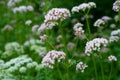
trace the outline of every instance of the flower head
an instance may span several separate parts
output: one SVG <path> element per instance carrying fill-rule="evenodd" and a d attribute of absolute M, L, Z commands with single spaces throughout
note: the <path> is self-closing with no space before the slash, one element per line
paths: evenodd
<path fill-rule="evenodd" d="M 89 9 L 96 8 L 96 4 L 94 2 L 91 2 L 87 3 L 83 3 L 78 6 L 74 6 L 71 11 L 72 13 L 81 11 L 85 11 Z"/>
<path fill-rule="evenodd" d="M 107 57 L 109 58 L 108 59 L 111 63 L 113 61 L 117 61 L 117 58 L 115 56 L 111 55 Z"/>
<path fill-rule="evenodd" d="M 103 26 L 105 23 L 102 19 L 98 19 L 94 24 L 94 26 L 99 27 Z"/>
<path fill-rule="evenodd" d="M 63 59 L 65 59 L 66 55 L 64 52 L 52 50 L 53 51 L 49 51 L 48 53 L 43 59 L 41 63 L 42 63 L 42 66 L 48 67 L 52 69 L 54 64 L 55 64 L 55 61 L 59 62 Z"/>
<path fill-rule="evenodd" d="M 84 62 L 79 62 L 76 66 L 76 70 L 79 71 L 80 69 L 81 73 L 82 71 L 83 73 L 86 68 L 87 67 L 89 66 L 83 63 Z"/>
<path fill-rule="evenodd" d="M 90 56 L 90 54 L 94 51 L 100 51 L 101 47 L 102 46 L 106 46 L 108 44 L 108 40 L 103 38 L 96 38 L 91 41 L 87 42 L 85 49 L 85 54 L 89 56 Z"/>
<path fill-rule="evenodd" d="M 117 12 L 120 10 L 120 0 L 116 0 L 113 4 L 113 10 Z"/>

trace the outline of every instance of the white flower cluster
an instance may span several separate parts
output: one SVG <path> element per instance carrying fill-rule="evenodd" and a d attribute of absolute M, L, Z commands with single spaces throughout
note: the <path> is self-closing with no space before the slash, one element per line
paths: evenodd
<path fill-rule="evenodd" d="M 43 45 L 45 43 L 41 41 L 36 39 L 37 40 L 33 39 L 31 39 L 27 41 L 22 45 L 25 47 L 29 47 L 33 45 L 38 45 L 36 44 L 40 45 L 39 44 Z"/>
<path fill-rule="evenodd" d="M 23 45 L 22 47 L 19 43 L 15 42 L 9 42 L 11 43 L 7 43 L 5 46 L 5 50 L 2 54 L 1 57 L 4 58 L 12 57 L 14 55 L 18 55 L 24 53 Z"/>
<path fill-rule="evenodd" d="M 87 42 L 85 49 L 85 54 L 89 56 L 90 56 L 90 54 L 94 51 L 100 51 L 101 47 L 102 46 L 106 46 L 108 44 L 108 40 L 104 38 L 96 38 L 91 41 Z"/>
<path fill-rule="evenodd" d="M 83 36 L 84 32 L 84 30 L 82 28 L 83 24 L 79 23 L 76 23 L 73 28 L 75 32 L 74 34 L 76 34 L 74 35 L 80 38 Z"/>
<path fill-rule="evenodd" d="M 55 26 L 59 24 L 56 22 L 48 22 L 46 23 L 42 23 L 38 29 L 37 33 L 38 35 L 42 33 L 41 32 L 47 29 L 52 29 L 54 25 Z"/>
<path fill-rule="evenodd" d="M 83 73 L 86 68 L 87 67 L 89 66 L 80 61 L 76 66 L 76 70 L 79 71 L 80 69 L 81 73 L 82 71 Z"/>
<path fill-rule="evenodd" d="M 120 40 L 120 29 L 116 30 L 115 30 L 111 32 L 111 35 L 109 39 L 110 42 L 118 42 L 116 41 Z"/>
<path fill-rule="evenodd" d="M 40 38 L 40 40 L 43 41 L 47 40 L 48 36 L 44 34 L 45 35 L 41 35 Z"/>
<path fill-rule="evenodd" d="M 115 30 L 111 32 L 111 36 L 120 36 L 120 29 L 116 30 Z"/>
<path fill-rule="evenodd" d="M 13 27 L 9 25 L 5 25 L 2 29 L 1 31 L 3 32 L 6 31 L 12 31 L 14 28 Z"/>
<path fill-rule="evenodd" d="M 4 68 L 9 72 L 13 72 L 18 71 L 21 73 L 25 73 L 27 69 L 35 68 L 38 64 L 37 62 L 31 61 L 33 60 L 26 55 L 21 55 L 23 56 L 20 56 L 16 58 L 14 58 L 4 64 Z"/>
<path fill-rule="evenodd" d="M 70 52 L 71 51 L 75 48 L 75 43 L 70 42 L 67 44 L 67 48 Z"/>
<path fill-rule="evenodd" d="M 112 19 L 110 18 L 112 17 L 107 16 L 103 16 L 101 19 L 106 22 Z"/>
<path fill-rule="evenodd" d="M 13 7 L 18 3 L 22 1 L 23 0 L 9 0 L 7 4 L 8 7 Z"/>
<path fill-rule="evenodd" d="M 39 45 L 31 45 L 30 50 L 35 52 L 35 53 L 39 55 L 37 56 L 44 57 L 46 54 L 46 47 Z"/>
<path fill-rule="evenodd" d="M 25 23 L 25 25 L 29 25 L 28 26 L 33 22 L 31 20 L 27 20 Z"/>
<path fill-rule="evenodd" d="M 34 10 L 33 6 L 29 5 L 30 6 L 21 6 L 13 8 L 13 12 L 15 13 L 20 12 L 21 13 L 29 11 L 33 11 Z"/>
<path fill-rule="evenodd" d="M 110 42 L 117 42 L 120 38 L 117 36 L 110 36 L 109 41 Z"/>
<path fill-rule="evenodd" d="M 52 29 L 54 25 L 55 26 L 58 25 L 59 20 L 60 21 L 62 21 L 66 19 L 71 16 L 70 13 L 71 12 L 67 9 L 63 8 L 54 8 L 49 11 L 48 12 L 45 16 L 44 24 L 43 22 L 40 27 L 39 26 L 37 34 L 39 34 L 46 29 Z"/>
<path fill-rule="evenodd" d="M 46 28 L 50 29 L 54 26 L 56 25 L 54 24 L 55 25 L 50 25 L 48 26 L 44 23 L 42 23 L 38 29 L 37 34 L 42 34 L 40 33 L 46 29 Z M 52 24 L 53 24 L 53 23 L 52 22 Z"/>
<path fill-rule="evenodd" d="M 33 25 L 32 28 L 32 32 L 36 34 L 37 34 L 37 31 L 39 27 L 39 25 Z"/>
<path fill-rule="evenodd" d="M 0 80 L 17 80 L 19 78 L 11 74 L 7 71 L 5 70 L 1 70 L 0 73 Z"/>
<path fill-rule="evenodd" d="M 42 62 L 41 62 L 43 67 L 47 67 L 53 69 L 53 65 L 55 64 L 55 61 L 59 62 L 63 59 L 65 59 L 66 55 L 64 52 L 60 51 L 51 50 L 53 51 L 49 51 L 45 57 L 43 58 Z"/>
<path fill-rule="evenodd" d="M 24 44 L 25 49 L 26 48 L 30 47 L 29 48 L 32 52 L 33 50 L 35 54 L 38 54 L 38 56 L 42 57 L 46 55 L 46 47 L 42 45 L 45 45 L 43 44 L 45 43 L 40 40 L 30 39 L 32 40 L 26 41 Z"/>
<path fill-rule="evenodd" d="M 119 20 L 119 15 L 115 15 L 114 18 L 114 19 L 117 23 Z"/>
<path fill-rule="evenodd" d="M 4 67 L 4 60 L 0 60 L 0 69 L 1 71 Z"/>
<path fill-rule="evenodd" d="M 94 26 L 96 27 L 100 27 L 104 25 L 106 23 L 101 19 L 97 19 L 99 20 L 95 21 Z"/>
<path fill-rule="evenodd" d="M 113 10 L 117 12 L 120 10 L 120 0 L 116 0 L 113 4 Z"/>
<path fill-rule="evenodd" d="M 48 12 L 46 16 L 45 17 L 44 23 L 45 21 L 45 23 L 49 22 L 53 22 L 62 21 L 69 17 L 70 17 L 70 13 L 68 9 L 62 8 L 54 8 L 49 11 Z"/>
<path fill-rule="evenodd" d="M 111 55 L 107 57 L 109 58 L 108 59 L 111 63 L 113 61 L 117 61 L 117 58 L 115 56 Z"/>
<path fill-rule="evenodd" d="M 83 3 L 78 6 L 74 6 L 71 11 L 74 13 L 74 12 L 85 11 L 92 8 L 96 8 L 96 4 L 94 2 L 91 2 L 87 3 Z"/>
<path fill-rule="evenodd" d="M 116 26 L 116 25 L 112 23 L 110 26 L 110 28 L 115 28 Z"/>

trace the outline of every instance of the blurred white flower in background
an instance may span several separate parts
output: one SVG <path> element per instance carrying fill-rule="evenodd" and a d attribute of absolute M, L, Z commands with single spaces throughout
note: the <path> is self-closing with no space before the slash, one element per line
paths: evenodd
<path fill-rule="evenodd" d="M 102 19 L 98 19 L 98 20 L 94 22 L 94 26 L 96 27 L 100 27 L 104 25 L 105 23 Z"/>
<path fill-rule="evenodd" d="M 73 28 L 74 32 L 74 35 L 79 38 L 83 38 L 84 32 L 84 30 L 82 28 L 83 24 L 80 23 L 76 23 Z"/>
<path fill-rule="evenodd" d="M 44 34 L 45 35 L 40 36 L 40 40 L 43 41 L 47 40 L 48 36 Z"/>
<path fill-rule="evenodd" d="M 33 11 L 34 10 L 33 6 L 29 5 L 27 6 L 21 5 L 23 6 L 16 7 L 11 10 L 15 13 L 20 12 L 21 13 L 29 11 Z"/>
<path fill-rule="evenodd" d="M 27 20 L 25 23 L 25 25 L 26 25 L 30 26 L 32 22 L 31 20 Z"/>
<path fill-rule="evenodd" d="M 32 32 L 36 34 L 37 34 L 37 31 L 39 27 L 39 25 L 36 25 L 32 26 Z"/>
<path fill-rule="evenodd" d="M 27 70 L 26 67 L 21 67 L 19 70 L 20 73 L 26 73 Z"/>
<path fill-rule="evenodd" d="M 111 33 L 111 35 L 109 39 L 109 42 L 116 42 L 120 40 L 120 29 L 116 29 L 118 30 L 113 30 Z"/>
<path fill-rule="evenodd" d="M 119 17 L 120 16 L 116 15 L 115 14 L 114 19 L 117 23 L 119 21 Z"/>
<path fill-rule="evenodd" d="M 117 58 L 115 56 L 111 55 L 107 57 L 109 58 L 108 59 L 111 63 L 113 61 L 117 61 Z"/>
<path fill-rule="evenodd" d="M 115 24 L 111 24 L 110 27 L 111 28 L 115 28 L 117 26 Z"/>
<path fill-rule="evenodd" d="M 85 72 L 83 71 L 89 66 L 80 61 L 81 62 L 77 63 L 76 68 L 77 71 Z"/>
<path fill-rule="evenodd" d="M 7 6 L 10 7 L 14 7 L 16 4 L 21 2 L 23 0 L 8 0 Z"/>
<path fill-rule="evenodd" d="M 13 27 L 9 25 L 5 25 L 2 29 L 1 31 L 3 32 L 6 31 L 12 31 L 14 28 Z"/>
<path fill-rule="evenodd" d="M 108 16 L 103 16 L 101 19 L 106 22 L 111 20 L 112 18 Z"/>
<path fill-rule="evenodd" d="M 117 12 L 120 10 L 120 0 L 116 0 L 113 4 L 113 10 Z"/>
<path fill-rule="evenodd" d="M 96 4 L 93 2 L 89 2 L 87 3 L 83 3 L 78 6 L 74 6 L 71 11 L 73 13 L 81 11 L 85 11 L 93 8 L 96 8 Z"/>

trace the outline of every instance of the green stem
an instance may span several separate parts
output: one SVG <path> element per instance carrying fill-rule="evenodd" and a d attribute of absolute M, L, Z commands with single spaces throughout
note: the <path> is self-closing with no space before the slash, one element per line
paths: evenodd
<path fill-rule="evenodd" d="M 78 51 L 77 50 L 77 45 L 79 41 L 79 38 L 77 38 L 75 42 L 75 44 L 76 44 L 74 48 L 74 52 Z"/>
<path fill-rule="evenodd" d="M 102 80 L 104 80 L 104 75 L 102 62 L 100 60 L 100 64 L 102 76 Z"/>
<path fill-rule="evenodd" d="M 51 44 L 47 41 L 45 42 L 49 45 L 46 46 L 50 45 L 55 51 L 57 49 Z"/>
<path fill-rule="evenodd" d="M 95 71 L 95 72 L 96 79 L 94 80 L 98 80 L 97 70 L 96 65 L 95 59 L 93 53 L 92 55 L 92 59 Z"/>
<path fill-rule="evenodd" d="M 62 36 L 62 42 L 64 45 L 64 52 L 67 54 L 68 53 L 66 43 L 66 39 L 65 41 L 66 37 L 65 39 L 65 33 L 64 35 L 63 30 L 60 22 L 59 24 L 59 30 Z"/>
<path fill-rule="evenodd" d="M 102 77 L 102 80 L 104 80 L 104 74 L 102 62 L 100 59 L 100 64 Z M 99 52 L 99 57 L 102 58 L 101 54 Z"/>
<path fill-rule="evenodd" d="M 61 79 L 59 80 L 64 80 L 60 71 L 58 63 L 57 64 L 57 70 L 59 75 Z"/>
<path fill-rule="evenodd" d="M 88 39 L 91 39 L 91 32 L 89 22 L 88 18 L 88 14 L 86 14 L 86 21 L 88 34 L 89 34 Z"/>
<path fill-rule="evenodd" d="M 118 13 L 119 19 L 119 27 L 120 25 L 120 9 Z"/>
<path fill-rule="evenodd" d="M 109 76 L 109 80 L 111 79 L 112 69 L 112 64 L 111 62 L 111 67 Z"/>

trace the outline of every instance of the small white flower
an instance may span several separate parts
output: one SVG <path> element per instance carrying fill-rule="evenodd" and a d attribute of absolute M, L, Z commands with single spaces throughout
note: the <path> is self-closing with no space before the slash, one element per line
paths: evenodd
<path fill-rule="evenodd" d="M 96 4 L 94 2 L 91 2 L 87 3 L 83 3 L 78 6 L 74 6 L 71 11 L 73 13 L 81 11 L 85 11 L 89 9 L 96 8 Z"/>
<path fill-rule="evenodd" d="M 109 41 L 110 42 L 118 42 L 116 41 L 120 40 L 120 38 L 117 36 L 110 36 Z"/>
<path fill-rule="evenodd" d="M 75 13 L 73 12 L 79 12 L 79 7 L 78 6 L 74 6 L 71 11 L 71 12 Z"/>
<path fill-rule="evenodd" d="M 113 4 L 113 10 L 117 12 L 120 10 L 120 0 L 116 0 Z"/>
<path fill-rule="evenodd" d="M 115 24 L 111 24 L 110 27 L 111 28 L 115 28 L 117 26 Z"/>
<path fill-rule="evenodd" d="M 103 16 L 101 19 L 106 22 L 112 19 L 110 18 L 112 17 L 107 16 Z"/>
<path fill-rule="evenodd" d="M 2 29 L 1 31 L 4 31 L 2 32 L 9 30 L 7 31 L 12 31 L 13 29 L 13 27 L 9 25 L 5 25 Z"/>
<path fill-rule="evenodd" d="M 44 34 L 45 35 L 40 36 L 40 40 L 43 41 L 47 40 L 48 36 Z"/>
<path fill-rule="evenodd" d="M 114 19 L 117 23 L 119 21 L 119 17 L 120 16 L 116 15 L 115 14 Z"/>
<path fill-rule="evenodd" d="M 62 35 L 58 35 L 56 39 L 57 42 L 60 42 L 62 39 Z"/>
<path fill-rule="evenodd" d="M 94 26 L 99 27 L 103 26 L 105 23 L 102 19 L 98 19 L 94 24 Z"/>
<path fill-rule="evenodd" d="M 55 64 L 55 61 L 59 62 L 63 59 L 65 59 L 66 55 L 64 52 L 52 50 L 53 51 L 49 51 L 45 57 L 43 58 L 42 62 L 41 62 L 43 67 L 47 67 L 53 69 L 53 65 Z"/>
<path fill-rule="evenodd" d="M 34 10 L 33 6 L 29 5 L 28 7 L 27 5 L 27 10 L 29 11 L 33 11 Z"/>
<path fill-rule="evenodd" d="M 82 38 L 83 34 L 84 34 L 84 30 L 82 28 L 83 24 L 80 23 L 76 23 L 73 28 L 74 30 L 75 37 L 76 36 L 80 38 Z"/>
<path fill-rule="evenodd" d="M 87 67 L 89 66 L 83 63 L 84 62 L 79 62 L 76 66 L 76 70 L 79 71 L 80 69 L 81 73 L 82 71 L 83 73 L 86 68 Z"/>
<path fill-rule="evenodd" d="M 111 55 L 107 57 L 109 58 L 108 59 L 111 63 L 113 61 L 117 61 L 117 58 L 115 56 Z"/>
<path fill-rule="evenodd" d="M 116 29 L 118 30 L 115 30 L 111 32 L 111 36 L 120 36 L 120 29 Z"/>
<path fill-rule="evenodd" d="M 67 44 L 68 51 L 69 49 L 70 51 L 74 49 L 75 45 L 74 43 L 70 42 Z"/>
<path fill-rule="evenodd" d="M 39 26 L 40 25 L 34 25 L 32 28 L 32 32 L 36 33 Z"/>
<path fill-rule="evenodd" d="M 35 66 L 31 63 L 27 63 L 26 67 L 29 69 L 34 67 Z"/>
<path fill-rule="evenodd" d="M 25 25 L 29 25 L 28 26 L 33 22 L 31 20 L 27 20 L 25 23 Z"/>
<path fill-rule="evenodd" d="M 91 8 L 96 8 L 96 4 L 93 2 L 91 2 L 87 3 L 89 4 Z"/>
<path fill-rule="evenodd" d="M 21 13 L 29 11 L 33 11 L 34 9 L 31 5 L 27 6 L 21 5 L 23 6 L 16 7 L 12 9 L 14 13 L 19 12 Z"/>
<path fill-rule="evenodd" d="M 113 30 L 111 33 L 111 35 L 109 39 L 110 42 L 118 42 L 116 41 L 120 40 L 120 29 L 116 29 L 118 30 Z"/>
<path fill-rule="evenodd" d="M 8 7 L 13 7 L 18 3 L 22 1 L 23 0 L 9 0 L 7 4 Z"/>
<path fill-rule="evenodd" d="M 19 70 L 20 73 L 26 73 L 27 70 L 26 67 L 21 67 Z"/>

